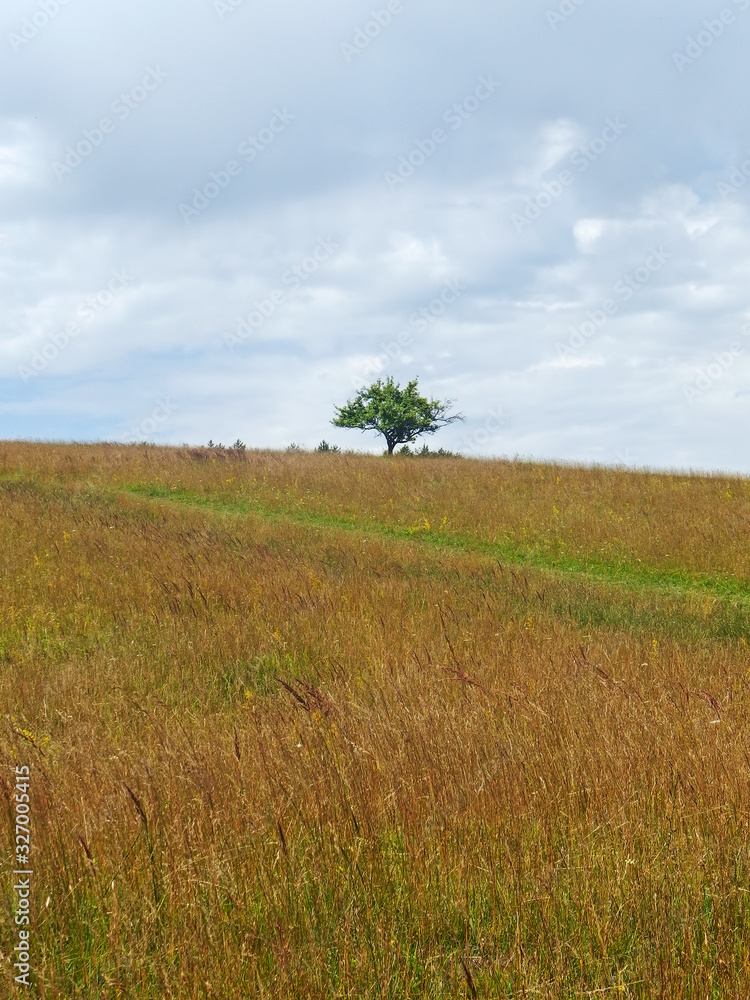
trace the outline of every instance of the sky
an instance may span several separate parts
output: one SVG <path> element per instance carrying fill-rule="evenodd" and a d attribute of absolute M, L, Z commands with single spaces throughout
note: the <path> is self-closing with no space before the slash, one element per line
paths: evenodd
<path fill-rule="evenodd" d="M 323 439 L 347 448 L 381 452 L 382 438 L 330 426 L 335 409 L 376 378 L 416 379 L 427 396 L 454 401 L 465 420 L 444 429 L 428 443 L 464 453 L 643 467 L 750 473 L 750 106 L 748 102 L 750 0 L 514 0 L 318 0 L 161 0 L 108 4 L 98 0 L 10 0 L 0 15 L 0 437 L 8 439 L 143 441 L 170 444 L 244 441 L 250 447 L 314 447 Z"/>

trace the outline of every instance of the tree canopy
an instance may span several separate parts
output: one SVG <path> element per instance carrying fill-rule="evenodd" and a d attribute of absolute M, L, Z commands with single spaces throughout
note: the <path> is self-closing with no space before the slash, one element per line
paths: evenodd
<path fill-rule="evenodd" d="M 342 407 L 336 407 L 336 416 L 332 421 L 333 426 L 375 431 L 384 435 L 390 456 L 397 445 L 410 443 L 423 434 L 432 434 L 441 428 L 457 420 L 463 420 L 463 414 L 449 414 L 452 401 L 431 400 L 418 394 L 418 379 L 411 380 L 403 389 L 389 376 L 384 382 L 379 379 L 368 387 L 360 389 L 355 398 L 349 401 Z"/>

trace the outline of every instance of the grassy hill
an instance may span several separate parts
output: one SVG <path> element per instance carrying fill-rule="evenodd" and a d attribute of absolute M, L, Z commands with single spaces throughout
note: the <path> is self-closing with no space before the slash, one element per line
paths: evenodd
<path fill-rule="evenodd" d="M 750 655 L 750 482 L 736 478 L 678 476 L 509 462 L 135 447 L 1 444 L 0 454 L 0 787 L 3 798 L 0 989 L 13 997 L 12 787 L 16 765 L 32 767 L 33 969 L 43 998 L 330 998 L 584 997 L 740 998 L 750 993 Z"/>

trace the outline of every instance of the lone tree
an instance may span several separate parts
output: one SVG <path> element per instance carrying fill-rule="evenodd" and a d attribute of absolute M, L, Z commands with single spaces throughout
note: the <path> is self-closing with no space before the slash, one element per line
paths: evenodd
<path fill-rule="evenodd" d="M 442 427 L 464 418 L 462 414 L 448 415 L 452 401 L 429 400 L 417 392 L 417 379 L 411 380 L 404 390 L 389 376 L 384 383 L 379 379 L 368 387 L 360 390 L 355 398 L 342 407 L 336 407 L 337 415 L 332 421 L 334 426 L 376 431 L 385 437 L 389 455 L 393 454 L 396 445 L 412 443 L 421 434 L 433 434 Z"/>

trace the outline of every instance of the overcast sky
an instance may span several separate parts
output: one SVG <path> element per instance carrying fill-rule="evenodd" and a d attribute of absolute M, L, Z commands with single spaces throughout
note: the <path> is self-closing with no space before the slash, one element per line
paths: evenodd
<path fill-rule="evenodd" d="M 323 437 L 344 447 L 382 450 L 374 436 L 330 427 L 334 408 L 379 374 L 418 380 L 430 396 L 453 399 L 466 418 L 429 442 L 465 452 L 631 465 L 750 471 L 750 105 L 748 101 L 750 0 L 555 0 L 366 0 L 274 0 L 127 0 L 11 0 L 2 7 L 0 159 L 0 380 L 0 437 L 231 444 L 238 436 L 250 446 L 316 445 Z"/>

